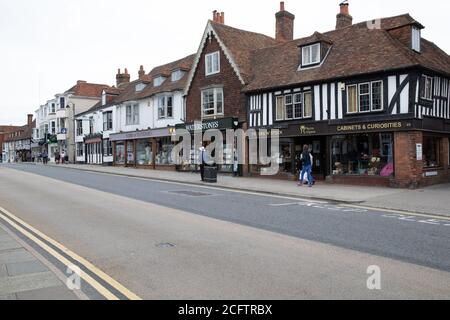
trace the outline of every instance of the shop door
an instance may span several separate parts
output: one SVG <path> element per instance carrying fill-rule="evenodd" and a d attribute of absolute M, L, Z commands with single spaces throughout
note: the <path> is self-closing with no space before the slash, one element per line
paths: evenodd
<path fill-rule="evenodd" d="M 295 139 L 295 168 L 297 173 L 301 169 L 301 165 L 300 158 L 304 145 L 308 145 L 310 151 L 314 158 L 313 173 L 314 176 L 319 179 L 324 179 L 326 175 L 326 137 L 313 137 L 309 138 L 299 138 Z"/>

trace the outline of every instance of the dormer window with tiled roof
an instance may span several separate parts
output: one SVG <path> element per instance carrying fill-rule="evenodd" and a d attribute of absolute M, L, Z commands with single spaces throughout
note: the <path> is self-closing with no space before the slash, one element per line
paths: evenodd
<path fill-rule="evenodd" d="M 321 62 L 320 59 L 320 51 L 321 47 L 320 43 L 316 43 L 316 44 L 305 46 L 302 47 L 302 67 L 306 67 L 319 64 Z"/>
<path fill-rule="evenodd" d="M 184 76 L 185 72 L 183 70 L 179 69 L 175 70 L 173 70 L 171 74 L 171 80 L 172 82 L 176 82 L 180 80 Z"/>
<path fill-rule="evenodd" d="M 153 83 L 154 87 L 158 87 L 162 85 L 166 79 L 166 78 L 162 76 L 160 76 L 156 77 L 153 81 Z"/>

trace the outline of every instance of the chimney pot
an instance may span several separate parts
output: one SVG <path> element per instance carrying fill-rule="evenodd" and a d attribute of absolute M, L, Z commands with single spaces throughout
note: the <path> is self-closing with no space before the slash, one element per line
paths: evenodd
<path fill-rule="evenodd" d="M 285 2 L 283 1 L 281 2 L 280 3 L 280 12 L 285 11 Z"/>
<path fill-rule="evenodd" d="M 119 87 L 123 84 L 125 83 L 129 83 L 130 81 L 130 74 L 129 76 L 128 71 L 125 67 L 125 73 L 122 74 L 120 69 L 118 69 L 118 74 L 116 76 L 116 81 L 117 87 Z"/>
<path fill-rule="evenodd" d="M 223 24 L 225 24 L 225 14 L 223 11 L 221 14 L 221 21 L 219 21 Z"/>

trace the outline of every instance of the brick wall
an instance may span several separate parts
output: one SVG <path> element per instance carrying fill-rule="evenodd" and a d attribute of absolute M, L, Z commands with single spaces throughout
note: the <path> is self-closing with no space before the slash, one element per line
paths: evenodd
<path fill-rule="evenodd" d="M 246 122 L 247 117 L 246 102 L 246 98 L 242 91 L 243 86 L 231 65 L 228 61 L 217 40 L 213 36 L 211 41 L 207 40 L 202 55 L 187 96 L 186 105 L 186 114 L 187 122 L 192 122 L 201 120 L 201 93 L 203 88 L 216 85 L 223 86 L 224 96 L 224 117 L 238 117 L 241 122 Z M 205 76 L 205 54 L 216 52 L 220 50 L 220 73 L 209 76 Z"/>
<path fill-rule="evenodd" d="M 420 185 L 423 172 L 423 161 L 417 161 L 416 156 L 416 144 L 423 143 L 423 136 L 421 131 L 412 131 L 410 132 L 396 132 L 394 135 L 394 150 L 395 172 L 395 178 L 393 184 L 394 187 L 403 187 L 416 188 Z"/>

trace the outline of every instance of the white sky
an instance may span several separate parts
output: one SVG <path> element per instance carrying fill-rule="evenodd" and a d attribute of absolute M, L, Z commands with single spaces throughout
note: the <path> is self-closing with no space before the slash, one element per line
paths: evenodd
<path fill-rule="evenodd" d="M 143 64 L 147 72 L 155 66 L 175 60 L 196 52 L 207 20 L 211 18 L 213 9 L 225 12 L 225 21 L 227 25 L 274 36 L 275 13 L 279 8 L 279 0 L 65 0 L 0 0 L 0 125 L 14 124 L 19 125 L 26 123 L 26 114 L 31 113 L 57 93 L 64 92 L 79 80 L 114 85 L 117 69 L 127 67 L 134 80 L 137 76 L 138 67 Z M 449 20 L 450 1 L 442 0 L 350 0 L 350 12 L 356 22 L 388 16 L 409 13 L 426 27 L 423 36 L 439 45 L 445 52 L 450 53 Z M 312 34 L 315 30 L 323 32 L 331 30 L 335 27 L 335 18 L 340 0 L 286 0 L 286 9 L 296 15 L 295 38 Z"/>

